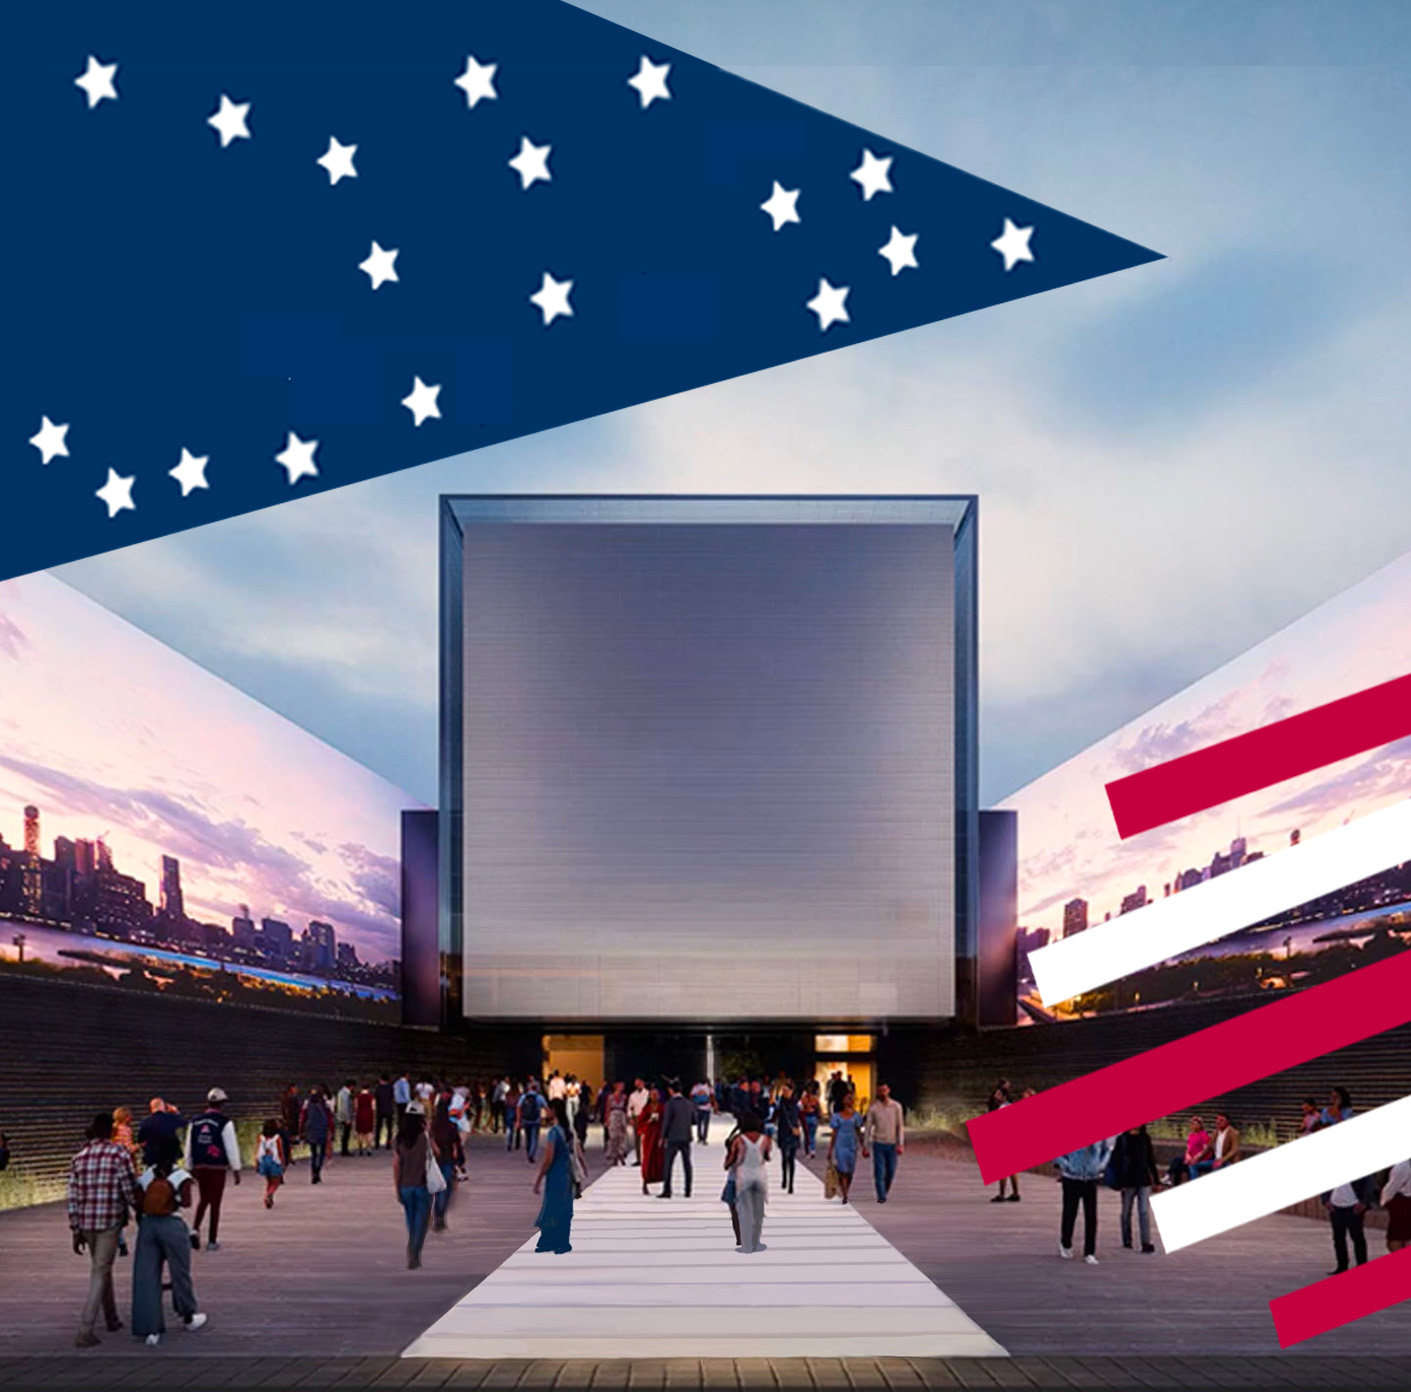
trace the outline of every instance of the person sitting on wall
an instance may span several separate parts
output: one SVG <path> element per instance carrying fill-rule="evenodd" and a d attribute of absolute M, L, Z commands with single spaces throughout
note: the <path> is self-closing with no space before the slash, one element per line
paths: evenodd
<path fill-rule="evenodd" d="M 1240 1133 L 1231 1124 L 1226 1114 L 1218 1113 L 1216 1117 L 1216 1130 L 1214 1136 L 1210 1139 L 1200 1157 L 1190 1166 L 1192 1178 L 1198 1177 L 1226 1167 L 1240 1159 Z"/>
<path fill-rule="evenodd" d="M 1184 1152 L 1171 1160 L 1167 1172 L 1167 1186 L 1172 1187 L 1192 1177 L 1193 1167 L 1207 1151 L 1211 1140 L 1209 1133 L 1205 1130 L 1202 1118 L 1194 1116 L 1191 1121 Z"/>

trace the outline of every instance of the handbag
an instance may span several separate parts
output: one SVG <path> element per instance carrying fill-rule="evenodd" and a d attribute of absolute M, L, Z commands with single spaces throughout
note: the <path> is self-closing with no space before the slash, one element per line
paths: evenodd
<path fill-rule="evenodd" d="M 426 1173 L 426 1186 L 429 1192 L 433 1195 L 443 1192 L 447 1187 L 447 1181 L 430 1148 L 428 1146 Z"/>
<path fill-rule="evenodd" d="M 827 1162 L 824 1179 L 824 1198 L 828 1199 L 838 1196 L 841 1192 L 841 1186 L 838 1171 L 831 1156 Z"/>

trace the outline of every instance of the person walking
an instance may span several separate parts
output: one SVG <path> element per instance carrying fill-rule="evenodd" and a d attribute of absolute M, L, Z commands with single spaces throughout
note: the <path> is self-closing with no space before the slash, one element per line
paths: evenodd
<path fill-rule="evenodd" d="M 695 1127 L 695 1141 L 701 1145 L 707 1145 L 711 1118 L 713 1109 L 713 1093 L 708 1081 L 702 1080 L 693 1086 L 690 1096 Z"/>
<path fill-rule="evenodd" d="M 191 1208 L 193 1176 L 178 1164 L 179 1151 L 174 1141 L 168 1141 L 154 1163 L 138 1179 L 140 1213 L 133 1273 L 131 1320 L 132 1334 L 155 1347 L 166 1330 L 163 1306 L 163 1267 L 169 1272 L 173 1306 L 185 1329 L 193 1332 L 206 1324 L 207 1316 L 199 1311 L 192 1280 L 190 1235 L 180 1210 Z"/>
<path fill-rule="evenodd" d="M 588 1142 L 588 1133 L 595 1101 L 592 1086 L 584 1079 L 579 1085 L 578 1105 L 572 1117 L 572 1127 L 580 1148 L 586 1149 Z"/>
<path fill-rule="evenodd" d="M 868 1108 L 864 1124 L 862 1157 L 867 1158 L 870 1149 L 873 1162 L 874 1183 L 878 1203 L 886 1203 L 896 1174 L 898 1158 L 904 1154 L 904 1117 L 902 1105 L 891 1097 L 889 1084 L 881 1083 L 877 1089 L 877 1096 Z"/>
<path fill-rule="evenodd" d="M 521 1099 L 521 1093 L 517 1085 L 511 1082 L 505 1098 L 506 1151 L 519 1149 L 523 1139 L 520 1122 L 519 1104 Z"/>
<path fill-rule="evenodd" d="M 547 1100 L 540 1093 L 537 1080 L 529 1079 L 519 1100 L 518 1111 L 519 1126 L 524 1136 L 527 1161 L 532 1164 L 538 1159 L 539 1134 Z"/>
<path fill-rule="evenodd" d="M 782 1190 L 790 1194 L 794 1193 L 795 1176 L 797 1155 L 803 1140 L 803 1123 L 791 1082 L 785 1081 L 780 1086 L 775 1108 L 776 1139 L 781 1161 L 780 1185 Z"/>
<path fill-rule="evenodd" d="M 1018 1175 L 1001 1176 L 998 1182 L 997 1192 L 990 1201 L 994 1203 L 1020 1200 L 1017 1181 Z M 992 1112 L 1012 1105 L 1008 1080 L 1001 1079 L 987 1100 L 987 1109 Z M 1011 1193 L 1006 1195 L 1006 1186 L 1011 1186 Z"/>
<path fill-rule="evenodd" d="M 739 1133 L 732 1142 L 726 1158 L 735 1182 L 735 1205 L 739 1218 L 740 1252 L 751 1254 L 767 1249 L 761 1240 L 768 1191 L 767 1164 L 771 1151 L 771 1142 L 763 1132 L 763 1124 L 756 1115 L 747 1113 L 739 1120 Z"/>
<path fill-rule="evenodd" d="M 456 1154 L 459 1142 L 458 1130 L 450 1114 L 450 1100 L 452 1095 L 448 1089 L 444 1089 L 436 1100 L 429 1130 L 434 1153 L 434 1162 L 438 1167 L 445 1185 L 432 1196 L 433 1230 L 439 1232 L 447 1230 L 446 1216 L 456 1180 Z"/>
<path fill-rule="evenodd" d="M 695 1109 L 691 1101 L 681 1093 L 679 1080 L 673 1079 L 667 1081 L 668 1097 L 662 1112 L 661 1139 L 664 1150 L 663 1187 L 658 1197 L 669 1200 L 672 1196 L 672 1180 L 675 1161 L 679 1155 L 682 1163 L 684 1192 L 685 1199 L 691 1198 L 693 1175 L 691 1149 Z"/>
<path fill-rule="evenodd" d="M 354 1125 L 356 1138 L 357 1152 L 360 1156 L 366 1155 L 376 1148 L 375 1134 L 378 1127 L 375 1096 L 374 1092 L 365 1085 L 359 1089 L 353 1100 Z"/>
<path fill-rule="evenodd" d="M 1062 1209 L 1059 1254 L 1064 1259 L 1073 1259 L 1072 1241 L 1078 1212 L 1081 1205 L 1084 1217 L 1084 1260 L 1086 1264 L 1097 1265 L 1096 1247 L 1097 1235 L 1097 1189 L 1112 1151 L 1113 1141 L 1105 1140 L 1072 1150 L 1055 1161 L 1062 1187 Z"/>
<path fill-rule="evenodd" d="M 604 1114 L 606 1129 L 606 1162 L 612 1166 L 627 1165 L 628 1128 L 627 1115 L 628 1099 L 623 1081 L 617 1081 L 604 1099 Z"/>
<path fill-rule="evenodd" d="M 856 1168 L 861 1120 L 856 1114 L 854 1094 L 844 1093 L 839 1109 L 831 1116 L 831 1135 L 826 1158 L 836 1176 L 842 1204 L 848 1204 L 851 1185 Z"/>
<path fill-rule="evenodd" d="M 835 1070 L 830 1077 L 827 1087 L 827 1099 L 830 1116 L 840 1111 L 844 1100 L 849 1091 L 840 1070 Z"/>
<path fill-rule="evenodd" d="M 349 1156 L 350 1146 L 354 1128 L 354 1110 L 355 1082 L 349 1078 L 340 1089 L 335 1098 L 334 1118 L 338 1132 L 340 1155 L 345 1158 Z"/>
<path fill-rule="evenodd" d="M 254 1164 L 256 1171 L 265 1181 L 264 1205 L 267 1209 L 272 1209 L 276 1192 L 283 1184 L 287 1158 L 281 1133 L 280 1122 L 276 1117 L 265 1120 L 257 1145 Z"/>
<path fill-rule="evenodd" d="M 133 1117 L 131 1109 L 125 1106 L 119 1106 L 113 1110 L 113 1141 L 127 1150 L 132 1157 L 136 1170 L 141 1148 L 136 1142 L 133 1125 Z M 124 1229 L 120 1229 L 117 1250 L 119 1257 L 127 1257 L 129 1253 Z"/>
<path fill-rule="evenodd" d="M 627 1122 L 630 1133 L 633 1152 L 632 1166 L 640 1166 L 642 1162 L 640 1120 L 650 1100 L 650 1096 L 644 1080 L 639 1077 L 634 1080 L 634 1088 L 627 1101 Z"/>
<path fill-rule="evenodd" d="M 499 1134 L 505 1122 L 505 1113 L 506 1099 L 509 1089 L 509 1079 L 505 1077 L 496 1081 L 491 1094 L 490 1109 L 492 1134 Z"/>
<path fill-rule="evenodd" d="M 394 1145 L 396 1130 L 395 1088 L 389 1073 L 384 1071 L 379 1077 L 374 1093 L 375 1115 L 376 1119 L 373 1148 L 382 1147 L 384 1132 L 386 1139 L 386 1148 L 391 1149 Z"/>
<path fill-rule="evenodd" d="M 322 1180 L 322 1172 L 333 1130 L 333 1119 L 321 1088 L 314 1086 L 301 1111 L 299 1130 L 300 1139 L 307 1145 L 310 1153 L 311 1184 L 318 1185 Z"/>
<path fill-rule="evenodd" d="M 299 1134 L 302 1106 L 297 1085 L 290 1082 L 281 1098 L 280 1107 L 285 1145 L 289 1166 L 295 1162 L 294 1147 Z"/>
<path fill-rule="evenodd" d="M 1388 1224 L 1385 1236 L 1387 1252 L 1396 1252 L 1406 1247 L 1411 1240 L 1411 1160 L 1402 1160 L 1392 1167 L 1387 1182 L 1382 1188 L 1379 1200 L 1380 1204 L 1388 1212 Z"/>
<path fill-rule="evenodd" d="M 421 1265 L 421 1256 L 430 1216 L 432 1198 L 428 1185 L 428 1166 L 432 1161 L 430 1141 L 425 1125 L 425 1117 L 418 1112 L 407 1112 L 401 1119 L 393 1150 L 393 1174 L 394 1186 L 403 1210 L 408 1235 L 407 1250 L 407 1269 L 418 1269 Z"/>
<path fill-rule="evenodd" d="M 803 1146 L 806 1157 L 812 1159 L 817 1156 L 817 1134 L 820 1120 L 821 1106 L 817 1081 L 811 1080 L 805 1084 L 798 1102 L 798 1107 L 803 1128 Z"/>
<path fill-rule="evenodd" d="M 194 1174 L 199 1194 L 199 1200 L 190 1237 L 191 1248 L 199 1250 L 202 1219 L 210 1212 L 207 1249 L 211 1253 L 221 1250 L 218 1235 L 221 1207 L 228 1176 L 237 1187 L 241 1181 L 241 1155 L 234 1125 L 224 1114 L 223 1107 L 228 1098 L 223 1089 L 215 1087 L 208 1092 L 206 1109 L 192 1120 L 187 1131 L 185 1168 Z"/>
<path fill-rule="evenodd" d="M 648 1194 L 648 1185 L 662 1181 L 664 1174 L 664 1152 L 662 1140 L 662 1129 L 664 1106 L 658 1089 L 654 1087 L 649 1090 L 647 1105 L 637 1118 L 636 1131 L 641 1171 L 640 1176 L 644 1196 Z"/>
<path fill-rule="evenodd" d="M 1157 1250 L 1151 1241 L 1150 1198 L 1152 1189 L 1159 1181 L 1156 1159 L 1152 1142 L 1146 1126 L 1142 1125 L 1125 1131 L 1117 1138 L 1110 1161 L 1113 1176 L 1121 1193 L 1121 1234 L 1123 1247 L 1129 1250 L 1133 1248 L 1132 1209 L 1136 1206 L 1142 1253 L 1151 1254 Z"/>
<path fill-rule="evenodd" d="M 576 1143 L 569 1122 L 565 1096 L 548 1099 L 547 1110 L 551 1124 L 545 1138 L 533 1186 L 534 1195 L 542 1195 L 541 1209 L 534 1223 L 540 1233 L 535 1252 L 565 1254 L 571 1252 L 571 1227 L 574 1204 L 574 1159 L 585 1169 L 582 1154 L 574 1149 Z"/>
<path fill-rule="evenodd" d="M 139 1125 L 136 1136 L 137 1143 L 141 1148 L 141 1164 L 145 1167 L 153 1163 L 158 1153 L 162 1141 L 176 1139 L 188 1123 L 175 1107 L 169 1107 L 162 1097 L 154 1097 L 149 1100 L 149 1113 Z"/>
<path fill-rule="evenodd" d="M 393 1085 L 393 1098 L 395 1119 L 399 1134 L 402 1123 L 412 1102 L 412 1088 L 408 1072 L 404 1069 L 397 1076 Z"/>
<path fill-rule="evenodd" d="M 73 1252 L 90 1257 L 89 1289 L 80 1314 L 75 1346 L 85 1348 L 101 1343 L 94 1330 L 100 1311 L 110 1333 L 123 1327 L 117 1311 L 112 1276 L 120 1231 L 140 1202 L 131 1152 L 112 1141 L 112 1116 L 110 1111 L 96 1115 L 85 1134 L 87 1142 L 71 1163 L 67 1184 L 67 1208 Z"/>
<path fill-rule="evenodd" d="M 1322 1200 L 1329 1214 L 1336 1266 L 1328 1275 L 1344 1274 L 1349 1268 L 1348 1241 L 1350 1237 L 1356 1266 L 1364 1265 L 1368 1259 L 1364 1222 L 1365 1213 L 1375 1206 L 1377 1190 L 1375 1176 L 1368 1176 L 1342 1184 L 1322 1195 Z"/>

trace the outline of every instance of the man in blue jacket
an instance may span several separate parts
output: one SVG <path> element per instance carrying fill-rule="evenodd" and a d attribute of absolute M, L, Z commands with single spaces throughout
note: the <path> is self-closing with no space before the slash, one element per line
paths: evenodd
<path fill-rule="evenodd" d="M 1114 1140 L 1110 1138 L 1069 1152 L 1055 1160 L 1062 1186 L 1062 1213 L 1059 1255 L 1064 1259 L 1073 1259 L 1072 1243 L 1078 1210 L 1081 1204 L 1084 1217 L 1084 1262 L 1096 1266 L 1097 1190 L 1113 1148 Z"/>

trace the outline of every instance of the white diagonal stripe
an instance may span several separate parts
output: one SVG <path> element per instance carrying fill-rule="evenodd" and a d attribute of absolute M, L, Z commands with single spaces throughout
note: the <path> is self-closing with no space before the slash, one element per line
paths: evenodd
<path fill-rule="evenodd" d="M 1151 1202 L 1164 1247 L 1168 1252 L 1199 1242 L 1388 1167 L 1411 1156 L 1411 1097 L 1407 1097 L 1154 1196 Z"/>
<path fill-rule="evenodd" d="M 1033 952 L 1029 959 L 1042 1000 L 1050 1006 L 1160 963 L 1288 909 L 1405 862 L 1411 842 L 1411 801 L 1404 801 L 1268 857 Z"/>

